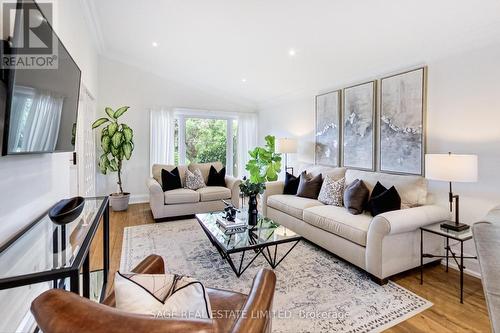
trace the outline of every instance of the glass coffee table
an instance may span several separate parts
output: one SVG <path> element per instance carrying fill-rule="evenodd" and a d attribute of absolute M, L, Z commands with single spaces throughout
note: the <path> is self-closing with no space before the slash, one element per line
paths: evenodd
<path fill-rule="evenodd" d="M 218 251 L 223 259 L 227 261 L 237 277 L 240 277 L 244 272 L 255 260 L 261 253 L 274 270 L 300 241 L 303 237 L 280 225 L 272 220 L 259 215 L 257 225 L 253 226 L 248 226 L 248 230 L 233 234 L 227 234 L 221 229 L 217 223 L 217 218 L 225 216 L 223 212 L 215 212 L 217 213 L 196 214 L 196 218 L 204 231 L 208 238 Z M 277 258 L 278 252 L 278 245 L 288 243 L 292 243 L 292 245 L 281 258 Z M 230 255 L 237 254 L 241 254 L 239 262 L 234 262 Z M 247 217 L 246 213 L 238 213 L 238 218 L 246 221 Z M 245 255 L 249 254 L 251 259 L 244 264 Z"/>

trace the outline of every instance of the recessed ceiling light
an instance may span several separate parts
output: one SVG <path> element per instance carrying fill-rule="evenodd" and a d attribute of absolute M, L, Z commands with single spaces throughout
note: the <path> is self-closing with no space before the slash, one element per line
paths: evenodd
<path fill-rule="evenodd" d="M 290 57 L 291 55 L 292 57 L 296 55 L 296 50 L 294 49 L 290 49 L 288 53 Z"/>
<path fill-rule="evenodd" d="M 247 81 L 247 79 L 246 78 L 242 78 L 241 81 L 242 83 L 246 83 Z"/>
<path fill-rule="evenodd" d="M 152 41 L 152 46 L 154 47 L 158 47 L 159 44 L 158 43 L 154 41 L 153 43 Z"/>

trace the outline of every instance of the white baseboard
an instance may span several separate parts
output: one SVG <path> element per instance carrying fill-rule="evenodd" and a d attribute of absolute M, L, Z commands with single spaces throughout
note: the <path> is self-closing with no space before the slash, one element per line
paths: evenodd
<path fill-rule="evenodd" d="M 130 204 L 144 203 L 148 203 L 149 201 L 149 195 L 147 194 L 134 194 L 136 195 L 131 195 L 130 200 Z"/>
<path fill-rule="evenodd" d="M 138 194 L 136 195 L 131 195 L 130 198 L 129 202 L 130 204 L 147 203 L 149 202 L 149 195 L 147 194 Z M 111 204 L 110 202 L 110 206 L 112 206 Z"/>
<path fill-rule="evenodd" d="M 467 268 L 467 262 L 466 262 L 464 266 L 466 266 L 464 273 L 471 276 L 481 279 L 481 275 L 480 272 L 477 271 L 472 269 Z M 452 258 L 449 262 L 449 268 L 459 271 L 459 269 L 455 262 L 454 262 Z M 441 261 L 441 265 L 446 266 L 446 262 L 447 261 L 443 260 Z M 472 260 L 470 259 L 466 260 L 468 261 Z"/>

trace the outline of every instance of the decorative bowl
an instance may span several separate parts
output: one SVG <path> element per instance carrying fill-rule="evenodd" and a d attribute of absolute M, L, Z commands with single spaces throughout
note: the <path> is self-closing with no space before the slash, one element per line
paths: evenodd
<path fill-rule="evenodd" d="M 69 223 L 75 220 L 81 213 L 84 207 L 85 199 L 80 196 L 62 200 L 57 203 L 50 209 L 49 214 L 50 219 L 56 224 L 60 225 L 64 225 Z"/>

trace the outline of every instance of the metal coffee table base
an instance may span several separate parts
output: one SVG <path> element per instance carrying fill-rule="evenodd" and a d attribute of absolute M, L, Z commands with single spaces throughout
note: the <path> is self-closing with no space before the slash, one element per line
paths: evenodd
<path fill-rule="evenodd" d="M 277 249 L 279 244 L 271 244 L 266 246 L 263 246 L 258 248 L 245 250 L 232 253 L 241 253 L 241 257 L 237 268 L 231 257 L 231 253 L 226 253 L 222 251 L 216 246 L 217 249 L 222 258 L 227 261 L 237 277 L 241 276 L 255 260 L 261 253 L 274 270 L 302 239 L 297 239 L 294 243 L 290 249 L 278 260 L 277 255 Z M 244 264 L 245 254 L 250 251 L 253 256 L 251 260 L 245 265 Z M 274 251 L 269 249 L 274 247 Z M 284 244 L 286 243 L 279 243 Z"/>

